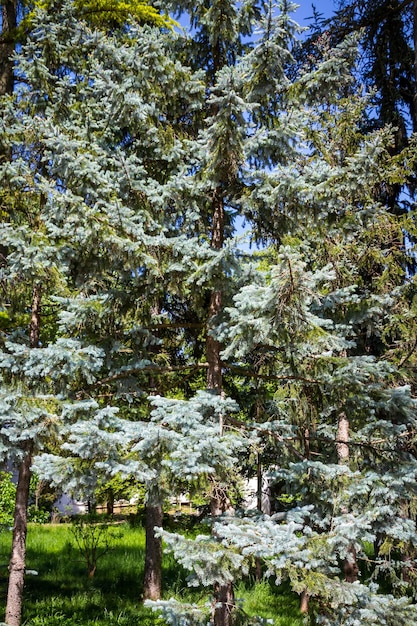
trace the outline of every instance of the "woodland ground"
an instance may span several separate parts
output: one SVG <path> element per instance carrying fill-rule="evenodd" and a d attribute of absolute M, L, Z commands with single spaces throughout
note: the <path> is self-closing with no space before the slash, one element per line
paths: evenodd
<path fill-rule="evenodd" d="M 140 601 L 143 572 L 145 535 L 142 527 L 133 527 L 127 523 L 117 524 L 117 537 L 112 540 L 112 549 L 98 561 L 98 566 L 94 578 L 88 579 L 85 564 L 80 553 L 75 549 L 70 524 L 49 525 L 30 524 L 28 534 L 27 569 L 36 571 L 38 575 L 28 575 L 26 579 L 23 610 L 23 626 L 163 626 L 164 622 L 148 609 L 143 608 Z M 299 598 L 284 588 L 267 582 L 257 584 L 250 578 L 237 586 L 236 593 L 246 613 L 273 619 L 274 626 L 301 626 L 303 621 L 298 610 Z M 197 602 L 206 596 L 205 591 L 186 588 L 186 573 L 168 554 L 164 559 L 164 598 L 174 597 L 191 602 Z M 7 563 L 11 540 L 11 531 L 0 532 L 0 575 L 1 611 L 3 617 L 7 586 Z"/>

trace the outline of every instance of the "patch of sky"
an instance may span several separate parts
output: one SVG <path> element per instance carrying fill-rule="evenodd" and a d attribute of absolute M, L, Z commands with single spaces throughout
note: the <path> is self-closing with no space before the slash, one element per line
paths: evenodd
<path fill-rule="evenodd" d="M 296 5 L 296 9 L 292 17 L 297 23 L 305 29 L 301 34 L 302 38 L 306 38 L 317 21 L 331 17 L 334 12 L 335 2 L 327 0 L 318 0 L 314 3 L 308 2 L 302 2 Z M 254 242 L 250 225 L 245 217 L 236 213 L 233 217 L 234 236 L 235 235 L 238 247 L 243 253 L 251 253 L 257 250 L 262 249 L 263 245 Z M 177 31 L 180 36 L 192 36 L 193 32 L 188 13 L 170 16 L 176 20 L 178 24 Z M 251 37 L 244 38 L 243 43 L 256 43 L 257 36 L 256 33 Z M 276 7 L 276 11 L 280 10 L 277 2 Z"/>

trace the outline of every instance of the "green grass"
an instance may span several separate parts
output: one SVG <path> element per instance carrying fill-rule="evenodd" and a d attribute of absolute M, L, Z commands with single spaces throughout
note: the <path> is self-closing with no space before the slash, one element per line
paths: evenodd
<path fill-rule="evenodd" d="M 235 594 L 238 604 L 242 604 L 243 611 L 249 615 L 256 615 L 264 618 L 273 619 L 274 626 L 301 626 L 303 621 L 298 609 L 300 601 L 298 596 L 290 592 L 286 585 L 282 585 L 278 588 L 270 581 L 263 581 L 258 583 L 250 584 L 247 582 L 242 582 L 237 585 L 235 590 Z"/>
<path fill-rule="evenodd" d="M 27 544 L 27 569 L 37 571 L 38 575 L 27 575 L 24 594 L 23 626 L 161 626 L 165 623 L 152 611 L 143 607 L 141 603 L 145 536 L 142 527 L 132 528 L 124 523 L 118 527 L 118 537 L 114 540 L 112 550 L 98 561 L 97 571 L 93 579 L 87 578 L 85 565 L 80 554 L 73 548 L 69 526 L 30 525 Z M 298 611 L 298 598 L 287 590 L 268 583 L 251 584 L 247 582 L 237 585 L 236 595 L 245 613 L 274 619 L 274 626 L 302 626 L 302 619 Z M 186 588 L 186 574 L 171 556 L 164 556 L 164 596 L 196 602 L 204 598 L 204 591 Z M 11 532 L 0 533 L 0 622 L 4 611 L 4 603 L 7 591 L 7 564 L 10 548 Z"/>

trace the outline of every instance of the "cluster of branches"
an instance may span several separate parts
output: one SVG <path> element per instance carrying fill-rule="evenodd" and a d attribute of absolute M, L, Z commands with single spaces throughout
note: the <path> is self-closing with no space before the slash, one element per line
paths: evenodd
<path fill-rule="evenodd" d="M 394 56 L 394 38 L 386 33 L 394 9 L 408 56 L 414 51 L 409 3 L 347 3 L 301 46 L 292 4 L 257 1 L 166 2 L 161 13 L 144 3 L 65 1 L 16 5 L 15 1 L 4 2 L 0 56 L 0 163 L 2 306 L 0 313 L 0 452 L 19 469 L 6 624 L 21 626 L 28 488 L 32 471 L 61 488 L 87 498 L 114 479 L 145 485 L 147 517 L 144 597 L 172 623 L 232 625 L 237 617 L 232 584 L 256 564 L 258 573 L 287 580 L 319 623 L 380 624 L 403 623 L 416 613 L 409 600 L 414 588 L 416 528 L 412 515 L 416 472 L 415 346 L 417 334 L 413 247 L 415 224 L 412 203 L 403 202 L 404 189 L 413 192 L 416 150 L 400 105 L 407 101 L 412 121 L 416 79 Z M 162 531 L 163 503 L 168 494 L 190 489 L 205 490 L 213 525 L 212 535 L 192 541 Z M 191 583 L 213 588 L 213 604 L 200 607 L 160 601 L 162 539 L 191 574 Z M 230 487 L 253 475 L 258 477 L 258 494 L 265 477 L 277 492 L 268 515 L 235 514 Z M 234 231 L 239 216 L 248 225 L 253 248 L 246 252 Z M 367 55 L 366 80 L 374 90 L 363 93 L 357 49 Z M 188 15 L 192 34 L 176 34 L 173 16 Z M 385 86 L 394 77 L 400 87 L 387 96 Z M 375 72 L 374 62 L 387 70 L 382 77 Z M 369 577 L 359 571 L 366 559 Z M 378 593 L 378 581 L 391 591 Z"/>

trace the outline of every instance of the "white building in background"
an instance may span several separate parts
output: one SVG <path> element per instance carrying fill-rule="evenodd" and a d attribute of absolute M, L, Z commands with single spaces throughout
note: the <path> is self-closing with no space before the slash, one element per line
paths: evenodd
<path fill-rule="evenodd" d="M 73 515 L 87 513 L 88 508 L 86 502 L 77 501 L 72 498 L 67 494 L 63 493 L 54 504 L 53 508 L 61 515 Z"/>
<path fill-rule="evenodd" d="M 257 477 L 253 477 L 246 482 L 244 491 L 245 493 L 245 497 L 242 504 L 244 509 L 253 510 L 257 509 L 258 503 L 258 481 Z M 271 504 L 269 480 L 264 476 L 262 480 L 261 509 L 264 514 L 271 515 Z"/>

